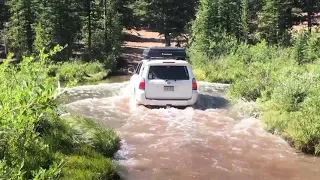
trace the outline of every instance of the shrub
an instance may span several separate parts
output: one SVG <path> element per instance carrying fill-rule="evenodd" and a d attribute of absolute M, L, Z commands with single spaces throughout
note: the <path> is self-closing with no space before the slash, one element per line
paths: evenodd
<path fill-rule="evenodd" d="M 58 105 L 55 99 L 56 87 L 55 78 L 49 77 L 50 71 L 46 62 L 50 61 L 49 56 L 60 50 L 59 46 L 48 54 L 41 53 L 36 57 L 24 57 L 23 61 L 16 66 L 10 66 L 7 59 L 0 67 L 0 76 L 2 80 L 0 84 L 2 91 L 0 91 L 0 155 L 0 179 L 56 179 L 61 176 L 76 177 L 83 175 L 89 179 L 98 179 L 102 177 L 105 179 L 116 178 L 115 168 L 110 159 L 118 147 L 119 138 L 114 131 L 104 129 L 91 121 L 75 117 L 73 121 L 60 118 L 57 111 Z M 82 125 L 82 132 L 75 128 Z M 83 168 L 93 166 L 89 171 Z M 83 163 L 81 168 L 73 169 Z M 84 153 L 86 148 L 91 153 Z M 71 123 L 76 121 L 77 126 Z"/>
<path fill-rule="evenodd" d="M 45 67 L 44 62 L 46 59 L 46 54 L 40 54 L 40 56 L 35 58 L 29 57 L 25 57 L 23 61 L 16 67 L 12 66 L 10 67 L 7 60 L 0 67 L 0 75 L 2 80 L 0 84 L 2 91 L 0 92 L 1 102 L 1 107 L 0 111 L 1 117 L 0 123 L 1 129 L 1 135 L 0 152 L 1 166 L 0 177 L 7 179 L 29 179 L 40 174 L 44 177 L 57 175 L 59 164 L 62 159 L 61 155 L 57 152 L 52 152 L 47 144 L 35 129 L 37 125 L 44 121 L 57 118 L 57 114 L 55 111 L 56 105 L 53 97 L 55 90 L 53 85 L 54 79 L 47 77 L 48 70 Z"/>
<path fill-rule="evenodd" d="M 193 68 L 193 72 L 195 77 L 197 81 L 201 81 L 205 80 L 206 76 L 204 71 L 203 70 L 199 68 L 195 68 L 194 70 Z"/>
<path fill-rule="evenodd" d="M 105 69 L 103 64 L 102 64 L 98 62 L 82 62 L 78 60 L 75 60 L 75 61 L 59 63 L 60 64 L 54 64 L 50 66 L 50 70 L 49 74 L 53 76 L 56 76 L 58 80 L 65 82 L 68 82 L 72 84 L 80 83 L 89 81 L 98 81 L 103 79 L 108 76 L 108 74 L 112 71 L 109 69 Z"/>
<path fill-rule="evenodd" d="M 318 34 L 318 32 L 314 32 L 310 33 L 306 31 L 302 31 L 302 32 L 296 34 L 295 38 L 294 39 L 293 51 L 295 60 L 301 65 L 302 64 L 313 62 L 320 58 L 320 37 Z"/>
<path fill-rule="evenodd" d="M 272 132 L 291 140 L 289 141 L 299 150 L 310 153 L 319 153 L 319 149 L 317 149 L 320 144 L 319 123 L 319 116 L 317 112 L 319 109 L 317 101 L 319 100 L 320 94 L 315 91 L 320 86 L 316 84 L 319 80 L 320 74 L 316 72 L 308 72 L 293 74 L 288 79 L 277 86 L 272 94 L 271 99 L 263 104 L 264 110 L 264 114 L 261 119 L 266 126 L 266 129 Z"/>

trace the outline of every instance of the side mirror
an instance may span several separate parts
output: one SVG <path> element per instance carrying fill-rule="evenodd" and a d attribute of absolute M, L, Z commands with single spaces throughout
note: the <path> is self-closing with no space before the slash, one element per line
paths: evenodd
<path fill-rule="evenodd" d="M 134 68 L 133 67 L 129 67 L 128 69 L 128 73 L 133 74 L 134 74 Z"/>

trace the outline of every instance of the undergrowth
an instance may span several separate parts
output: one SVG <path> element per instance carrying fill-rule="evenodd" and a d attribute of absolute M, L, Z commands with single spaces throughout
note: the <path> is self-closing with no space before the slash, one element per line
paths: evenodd
<path fill-rule="evenodd" d="M 1 86 L 0 98 L 0 179 L 16 180 L 23 179 L 117 179 L 115 167 L 111 159 L 118 148 L 119 139 L 116 133 L 112 130 L 103 128 L 98 124 L 93 121 L 75 116 L 71 116 L 62 119 L 57 112 L 58 105 L 55 98 L 56 92 L 56 78 L 49 76 L 50 70 L 47 62 L 50 61 L 50 56 L 62 49 L 57 47 L 48 54 L 40 53 L 39 56 L 29 57 L 24 57 L 22 62 L 17 65 L 9 65 L 11 55 L 0 67 Z"/>
<path fill-rule="evenodd" d="M 71 61 L 63 62 L 52 64 L 49 67 L 49 75 L 55 77 L 60 81 L 65 83 L 71 86 L 79 83 L 88 82 L 92 82 L 99 81 L 104 79 L 109 75 L 111 71 L 110 69 L 106 69 L 104 65 L 98 61 L 94 62 L 83 62 L 79 60 L 75 60 Z"/>
<path fill-rule="evenodd" d="M 112 180 L 119 179 L 119 177 L 116 173 L 116 168 L 111 159 L 119 147 L 119 138 L 116 133 L 112 130 L 101 126 L 92 120 L 72 115 L 63 118 L 73 130 L 73 138 L 76 145 L 73 149 L 73 153 L 69 155 L 66 155 L 66 163 L 62 170 L 62 174 L 61 179 L 101 179 Z"/>

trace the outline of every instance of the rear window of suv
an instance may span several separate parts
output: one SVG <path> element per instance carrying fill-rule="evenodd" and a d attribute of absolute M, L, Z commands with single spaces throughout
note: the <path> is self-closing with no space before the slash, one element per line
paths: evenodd
<path fill-rule="evenodd" d="M 165 65 L 167 66 L 150 66 L 148 74 L 148 79 L 157 79 L 174 80 L 189 80 L 189 75 L 188 70 L 186 66 L 171 66 Z"/>

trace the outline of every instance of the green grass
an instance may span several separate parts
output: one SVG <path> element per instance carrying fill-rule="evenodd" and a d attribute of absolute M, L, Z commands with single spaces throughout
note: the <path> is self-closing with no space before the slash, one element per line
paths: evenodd
<path fill-rule="evenodd" d="M 73 153 L 66 155 L 66 163 L 62 170 L 62 179 L 105 179 L 109 180 L 118 179 L 115 167 L 111 159 L 119 147 L 119 138 L 116 133 L 112 130 L 101 126 L 97 123 L 92 120 L 72 115 L 73 116 L 64 117 L 63 120 L 66 121 L 69 126 L 72 127 L 74 141 L 76 142 L 76 146 L 73 149 Z"/>
<path fill-rule="evenodd" d="M 93 151 L 92 154 L 96 155 L 95 157 L 81 156 L 74 155 L 67 158 L 67 163 L 62 172 L 63 174 L 64 175 L 60 178 L 63 179 L 67 179 L 65 180 L 73 179 L 77 180 L 98 179 L 104 179 L 111 180 L 116 179 L 117 176 L 115 172 L 115 167 L 112 161 L 111 160 L 100 155 Z"/>
<path fill-rule="evenodd" d="M 66 163 L 63 168 L 62 171 L 61 179 L 69 180 L 70 179 L 80 180 L 95 179 L 100 179 L 111 180 L 120 179 L 116 172 L 116 168 L 112 160 L 106 157 L 99 153 L 91 147 L 86 146 L 82 146 L 78 151 L 72 155 L 66 157 Z"/>
<path fill-rule="evenodd" d="M 266 130 L 284 138 L 294 147 L 298 150 L 310 154 L 320 155 L 320 85 L 320 43 L 319 34 L 315 34 L 310 35 L 302 34 L 296 36 L 291 47 L 284 47 L 272 45 L 268 45 L 264 42 L 254 45 L 241 44 L 237 46 L 236 50 L 222 56 L 216 57 L 205 57 L 201 52 L 191 53 L 191 60 L 195 68 L 195 75 L 198 80 L 205 80 L 210 82 L 231 83 L 231 87 L 228 90 L 227 95 L 231 101 L 236 102 L 240 99 L 244 101 L 256 101 L 259 107 L 253 107 L 248 110 L 251 114 L 259 114 L 262 122 Z"/>
<path fill-rule="evenodd" d="M 69 116 L 61 119 L 56 119 L 54 122 L 50 121 L 42 121 L 42 123 L 37 125 L 37 131 L 43 136 L 43 140 L 50 145 L 50 151 L 58 153 L 64 161 L 60 175 L 60 179 L 104 179 L 111 180 L 118 179 L 115 167 L 112 160 L 113 155 L 119 149 L 119 138 L 116 133 L 112 130 L 101 126 L 93 120 L 74 115 Z"/>
<path fill-rule="evenodd" d="M 99 81 L 104 79 L 111 73 L 111 69 L 105 69 L 104 65 L 98 61 L 94 62 L 84 62 L 77 60 L 72 61 L 60 63 L 51 65 L 50 68 L 50 75 L 56 77 L 59 81 L 68 83 L 72 85 L 79 83 L 90 82 L 94 82 Z"/>

